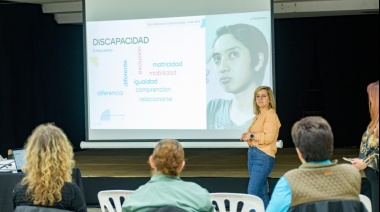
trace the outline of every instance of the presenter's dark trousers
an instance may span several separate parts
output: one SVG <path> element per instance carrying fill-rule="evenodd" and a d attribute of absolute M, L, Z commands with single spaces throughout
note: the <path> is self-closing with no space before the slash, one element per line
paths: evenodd
<path fill-rule="evenodd" d="M 368 166 L 365 170 L 364 168 L 365 175 L 369 182 L 370 182 L 371 188 L 372 197 L 371 199 L 372 207 L 372 211 L 374 212 L 378 212 L 379 210 L 379 172 L 369 167 Z"/>

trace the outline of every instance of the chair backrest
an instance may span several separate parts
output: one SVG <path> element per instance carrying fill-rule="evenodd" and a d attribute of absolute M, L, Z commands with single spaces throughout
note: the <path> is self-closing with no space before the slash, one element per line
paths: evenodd
<path fill-rule="evenodd" d="M 122 212 L 122 205 L 121 198 L 123 197 L 125 201 L 132 192 L 133 194 L 133 190 L 104 190 L 98 192 L 98 198 L 102 212 L 106 212 L 105 207 L 110 212 L 115 212 L 114 208 L 112 204 L 111 199 L 112 199 L 114 205 L 116 210 L 116 212 Z"/>
<path fill-rule="evenodd" d="M 371 200 L 366 196 L 362 194 L 359 194 L 359 198 L 360 200 L 365 206 L 368 212 L 372 212 L 372 207 Z"/>
<path fill-rule="evenodd" d="M 241 202 L 243 205 L 241 209 L 241 212 L 248 212 L 252 209 L 253 209 L 257 212 L 264 212 L 265 210 L 264 204 L 261 198 L 258 197 L 253 195 L 248 194 L 236 193 L 210 193 L 211 201 L 216 203 L 219 212 L 224 212 L 228 211 L 230 212 L 234 212 L 238 211 L 239 202 Z M 227 206 L 226 202 L 230 203 L 229 204 L 229 208 L 227 211 Z"/>

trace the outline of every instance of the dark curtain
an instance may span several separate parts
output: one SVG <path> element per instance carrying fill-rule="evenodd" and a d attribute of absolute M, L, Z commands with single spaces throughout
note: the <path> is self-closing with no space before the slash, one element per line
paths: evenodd
<path fill-rule="evenodd" d="M 332 127 L 335 140 L 335 147 L 359 147 L 362 136 L 370 119 L 368 108 L 368 100 L 365 87 L 370 83 L 379 79 L 379 26 L 378 14 L 374 15 L 363 15 L 309 18 L 287 19 L 275 19 L 275 35 L 276 87 L 278 114 L 282 123 L 279 139 L 284 140 L 284 147 L 294 147 L 290 134 L 293 123 L 303 117 L 310 115 L 320 115 L 327 119 Z"/>
<path fill-rule="evenodd" d="M 79 142 L 84 139 L 84 94 L 82 25 L 58 25 L 54 20 L 53 15 L 43 14 L 40 5 L 26 4 L 0 4 L 0 81 L 1 85 L 0 96 L 1 101 L 0 108 L 0 132 L 2 139 L 0 146 L 0 154 L 5 156 L 8 149 L 22 147 L 28 136 L 37 125 L 48 122 L 53 122 L 64 130 L 75 147 L 79 150 Z"/>
<path fill-rule="evenodd" d="M 279 138 L 284 141 L 284 147 L 293 147 L 290 135 L 290 129 L 294 122 L 307 115 L 323 115 L 331 124 L 335 135 L 335 147 L 351 147 L 359 145 L 361 136 L 369 121 L 368 102 L 366 92 L 366 84 L 379 79 L 379 43 L 378 14 L 370 15 L 282 19 L 274 20 L 276 96 L 278 112 L 282 125 Z M 4 156 L 8 149 L 22 147 L 31 131 L 40 123 L 53 122 L 64 130 L 73 144 L 76 150 L 80 150 L 80 142 L 85 140 L 85 112 L 83 38 L 83 25 L 64 24 L 58 25 L 51 14 L 43 14 L 40 5 L 26 4 L 0 4 L 0 116 L 0 154 Z"/>

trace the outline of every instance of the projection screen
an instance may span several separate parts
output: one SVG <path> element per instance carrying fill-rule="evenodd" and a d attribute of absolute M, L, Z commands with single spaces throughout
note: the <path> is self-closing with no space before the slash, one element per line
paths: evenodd
<path fill-rule="evenodd" d="M 86 140 L 81 143 L 81 148 L 116 148 L 123 147 L 138 148 L 151 147 L 158 139 L 171 138 L 183 141 L 185 147 L 242 147 L 246 145 L 239 142 L 240 135 L 247 129 L 253 118 L 253 94 L 256 87 L 266 85 L 274 89 L 273 16 L 273 0 L 237 0 L 233 1 L 219 0 L 140 0 L 136 1 L 116 0 L 84 0 L 85 79 L 86 109 Z"/>

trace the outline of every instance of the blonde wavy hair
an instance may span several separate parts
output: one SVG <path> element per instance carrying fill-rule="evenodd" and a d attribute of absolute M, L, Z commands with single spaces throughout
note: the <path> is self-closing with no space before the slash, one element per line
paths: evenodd
<path fill-rule="evenodd" d="M 35 205 L 52 206 L 53 204 L 62 200 L 61 190 L 65 182 L 71 182 L 72 180 L 71 174 L 75 163 L 73 159 L 73 148 L 65 133 L 60 128 L 49 123 L 47 123 L 36 127 L 28 138 L 24 148 L 26 149 L 26 161 L 23 170 L 26 174 L 21 183 L 23 185 L 27 185 L 27 190 L 26 194 L 28 199 L 32 200 Z"/>
<path fill-rule="evenodd" d="M 152 174 L 161 173 L 167 175 L 174 176 L 178 176 L 179 174 L 179 167 L 181 166 L 185 159 L 184 149 L 183 148 L 179 141 L 172 139 L 169 139 L 165 140 L 160 140 L 156 146 L 151 157 L 155 165 L 155 170 L 152 171 Z"/>

